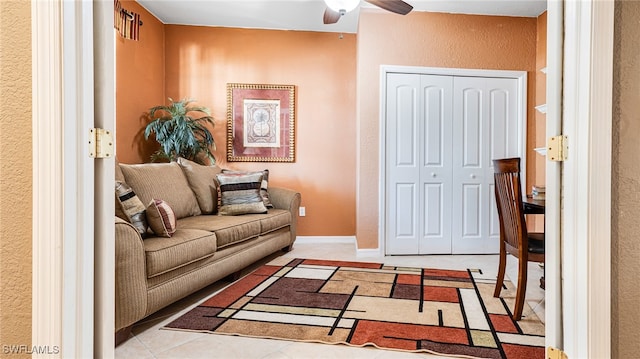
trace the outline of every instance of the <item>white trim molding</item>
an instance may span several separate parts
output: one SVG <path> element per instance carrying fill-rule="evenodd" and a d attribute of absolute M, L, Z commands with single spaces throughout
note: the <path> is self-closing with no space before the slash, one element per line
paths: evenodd
<path fill-rule="evenodd" d="M 561 214 L 561 163 L 546 160 L 545 171 L 546 192 L 545 217 L 545 327 L 545 345 L 557 348 L 563 348 L 562 299 L 561 276 L 562 272 L 561 259 L 561 228 L 560 224 Z M 547 51 L 546 94 L 548 109 L 546 116 L 546 139 L 562 134 L 562 90 L 563 30 L 564 4 L 560 1 L 549 1 L 547 8 Z M 543 149 L 545 156 L 547 148 Z"/>
<path fill-rule="evenodd" d="M 106 158 L 95 161 L 95 227 L 94 231 L 95 251 L 95 279 L 94 352 L 104 358 L 114 358 L 115 306 L 115 231 L 114 220 L 115 206 L 113 198 L 115 178 L 115 158 Z M 95 127 L 111 130 L 116 140 L 115 129 L 115 39 L 113 27 L 113 4 L 108 1 L 94 1 L 94 72 L 94 94 L 95 112 L 94 123 Z"/>
<path fill-rule="evenodd" d="M 33 101 L 33 184 L 33 291 L 32 340 L 35 345 L 58 346 L 59 350 L 53 357 L 86 358 L 103 356 L 94 352 L 94 195 L 94 166 L 88 155 L 87 137 L 94 118 L 93 87 L 93 1 L 32 1 Z M 34 352 L 34 357 L 42 356 Z"/>
<path fill-rule="evenodd" d="M 353 244 L 355 248 L 356 252 L 356 257 L 361 258 L 380 258 L 384 257 L 380 248 L 358 248 L 358 244 L 355 236 L 297 236 L 294 247 L 296 243 L 298 244 Z"/>
<path fill-rule="evenodd" d="M 611 356 L 611 288 L 610 284 L 611 266 L 611 160 L 614 0 L 586 0 L 565 2 L 565 45 L 563 134 L 569 137 L 569 156 L 563 167 L 563 216 L 562 221 L 563 265 L 563 298 L 564 350 L 570 358 L 605 358 Z"/>
<path fill-rule="evenodd" d="M 62 148 L 61 143 L 63 127 L 62 82 L 62 3 L 58 1 L 32 1 L 32 69 L 33 152 L 33 220 L 32 321 L 32 342 L 34 346 L 45 345 L 61 347 L 62 343 L 62 291 L 63 197 Z M 34 358 L 52 357 L 48 355 L 33 353 Z M 62 353 L 52 356 L 60 357 Z"/>
<path fill-rule="evenodd" d="M 64 357 L 73 357 L 82 358 L 94 355 L 94 217 L 94 160 L 88 156 L 86 136 L 93 124 L 94 112 L 93 22 L 93 2 L 85 1 L 63 1 L 63 130 L 62 139 L 64 180 L 62 189 L 63 195 L 63 293 L 62 352 Z"/>
<path fill-rule="evenodd" d="M 297 236 L 294 244 L 319 244 L 323 243 L 350 244 L 356 244 L 356 236 Z"/>
<path fill-rule="evenodd" d="M 356 248 L 356 257 L 359 258 L 384 258 L 384 255 L 380 247 L 376 248 Z"/>

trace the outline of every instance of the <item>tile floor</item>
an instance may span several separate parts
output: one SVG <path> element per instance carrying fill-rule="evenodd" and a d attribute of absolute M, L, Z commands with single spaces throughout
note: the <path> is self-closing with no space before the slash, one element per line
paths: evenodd
<path fill-rule="evenodd" d="M 213 284 L 190 296 L 167 307 L 138 323 L 133 328 L 131 338 L 116 348 L 115 353 L 116 358 L 232 358 L 253 359 L 336 358 L 398 359 L 403 358 L 446 358 L 422 353 L 408 353 L 370 348 L 359 348 L 342 345 L 333 345 L 284 341 L 165 330 L 159 329 L 231 283 L 222 281 Z M 374 257 L 356 257 L 356 251 L 353 244 L 341 244 L 333 243 L 321 244 L 302 243 L 295 245 L 293 250 L 283 255 L 288 257 L 380 262 L 390 265 L 455 269 L 479 268 L 488 274 L 497 273 L 498 255 L 454 255 Z M 543 272 L 537 264 L 530 262 L 527 291 L 527 300 L 532 310 L 525 307 L 524 315 L 538 315 L 544 323 L 544 291 L 539 288 L 539 279 Z M 517 261 L 509 255 L 507 277 L 517 279 Z M 276 257 L 278 253 L 246 269 L 244 274 Z"/>

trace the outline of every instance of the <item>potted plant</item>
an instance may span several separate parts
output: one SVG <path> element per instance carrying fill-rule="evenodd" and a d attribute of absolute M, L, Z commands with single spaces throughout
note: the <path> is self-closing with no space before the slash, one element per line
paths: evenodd
<path fill-rule="evenodd" d="M 190 99 L 185 99 L 175 102 L 169 97 L 170 105 L 166 106 L 162 105 L 153 107 L 149 111 L 149 115 L 152 121 L 145 127 L 144 138 L 148 140 L 151 134 L 155 134 L 156 141 L 160 144 L 160 148 L 151 157 L 151 161 L 165 160 L 174 161 L 181 157 L 206 165 L 205 158 L 209 160 L 209 164 L 215 164 L 215 159 L 212 152 L 215 148 L 214 138 L 205 124 L 215 125 L 214 120 L 208 108 L 200 106 L 189 106 L 196 100 Z M 195 118 L 190 115 L 199 112 L 206 116 Z"/>

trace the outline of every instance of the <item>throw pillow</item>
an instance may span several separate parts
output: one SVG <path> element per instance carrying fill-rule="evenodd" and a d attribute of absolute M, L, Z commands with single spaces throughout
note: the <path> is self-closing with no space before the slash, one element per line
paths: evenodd
<path fill-rule="evenodd" d="M 200 215 L 201 211 L 194 193 L 190 187 L 187 179 L 180 166 L 176 162 L 170 163 L 121 164 L 120 165 L 127 184 L 133 188 L 143 203 L 148 204 L 153 199 L 161 199 L 169 203 L 177 218 L 182 218 Z"/>
<path fill-rule="evenodd" d="M 214 180 L 216 175 L 222 171 L 218 166 L 208 166 L 202 165 L 184 158 L 178 158 L 177 162 L 180 166 L 188 181 L 189 185 L 194 193 L 199 206 L 203 214 L 213 214 L 217 213 L 218 207 L 218 191 Z"/>
<path fill-rule="evenodd" d="M 118 161 L 116 157 L 115 162 L 115 180 L 118 181 L 122 182 L 126 182 Z"/>
<path fill-rule="evenodd" d="M 274 207 L 270 200 L 268 192 L 268 187 L 269 171 L 270 170 L 266 169 L 262 171 L 263 175 L 263 179 L 261 183 L 261 196 L 262 196 L 265 207 L 270 208 L 274 208 Z M 251 172 L 246 172 L 234 171 L 225 169 L 221 171 L 224 173 L 249 173 Z"/>
<path fill-rule="evenodd" d="M 116 205 L 116 213 L 120 214 L 119 217 L 131 223 L 144 238 L 148 227 L 145 214 L 145 207 L 141 201 L 130 187 L 125 183 L 116 180 L 115 189 L 117 202 Z M 123 213 L 125 218 L 121 217 Z"/>
<path fill-rule="evenodd" d="M 251 173 L 221 173 L 216 176 L 218 182 L 220 186 L 221 200 L 221 206 L 219 210 L 219 214 L 224 215 L 237 215 L 255 213 L 267 213 L 267 209 L 264 204 L 262 197 L 260 193 L 263 176 L 262 172 L 253 172 Z"/>
<path fill-rule="evenodd" d="M 157 236 L 170 237 L 176 232 L 176 216 L 168 203 L 162 200 L 152 199 L 146 210 L 148 223 L 152 230 Z"/>

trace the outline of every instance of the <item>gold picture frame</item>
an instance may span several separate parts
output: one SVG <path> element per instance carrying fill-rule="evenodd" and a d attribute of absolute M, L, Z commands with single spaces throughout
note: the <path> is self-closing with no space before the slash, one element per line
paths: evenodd
<path fill-rule="evenodd" d="M 227 162 L 295 162 L 295 85 L 276 85 L 227 83 Z"/>

